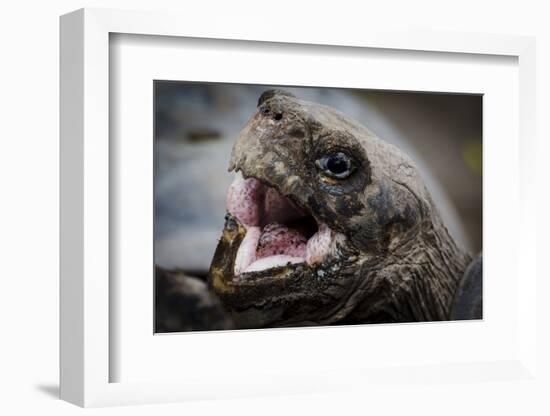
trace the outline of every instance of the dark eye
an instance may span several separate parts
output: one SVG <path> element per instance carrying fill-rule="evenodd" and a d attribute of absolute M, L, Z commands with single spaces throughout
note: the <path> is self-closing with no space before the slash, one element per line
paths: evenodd
<path fill-rule="evenodd" d="M 345 154 L 341 152 L 332 154 L 327 155 L 317 160 L 316 163 L 317 167 L 326 175 L 333 178 L 342 179 L 346 178 L 352 174 L 354 167 L 350 158 Z"/>

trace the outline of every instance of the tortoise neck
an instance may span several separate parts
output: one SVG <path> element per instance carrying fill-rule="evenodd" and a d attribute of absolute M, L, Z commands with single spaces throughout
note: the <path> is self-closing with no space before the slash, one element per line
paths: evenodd
<path fill-rule="evenodd" d="M 447 320 L 450 316 L 450 311 L 456 290 L 466 268 L 471 260 L 471 256 L 459 248 L 437 216 L 434 215 L 433 221 L 423 227 L 416 236 L 388 255 L 379 267 L 371 268 L 366 262 L 362 268 L 362 293 L 366 294 L 346 318 L 347 322 L 403 322 Z"/>

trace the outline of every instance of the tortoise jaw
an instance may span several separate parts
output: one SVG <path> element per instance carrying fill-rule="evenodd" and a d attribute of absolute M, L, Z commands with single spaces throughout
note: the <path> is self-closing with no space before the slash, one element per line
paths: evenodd
<path fill-rule="evenodd" d="M 232 213 L 227 213 L 225 219 L 225 225 L 210 267 L 210 279 L 215 289 L 232 291 L 231 287 L 246 286 L 257 284 L 269 284 L 275 281 L 290 277 L 297 272 L 302 273 L 305 269 L 315 270 L 316 264 L 308 264 L 305 258 L 296 257 L 286 262 L 282 255 L 269 256 L 250 263 L 246 269 L 241 271 L 237 263 L 239 259 L 239 253 L 247 249 L 246 236 L 251 233 Z M 330 257 L 329 253 L 323 258 Z"/>
<path fill-rule="evenodd" d="M 340 271 L 356 259 L 352 257 L 348 240 L 341 234 L 318 222 L 307 207 L 299 206 L 292 200 L 292 195 L 285 196 L 267 182 L 252 177 L 238 178 L 228 194 L 227 211 L 224 228 L 210 267 L 209 284 L 224 306 L 229 312 L 239 328 L 253 328 L 277 325 L 291 325 L 304 319 L 305 314 L 311 313 L 311 308 L 318 308 L 318 297 L 326 298 L 322 303 L 332 309 L 334 300 L 331 294 L 323 295 L 325 291 L 330 292 L 335 281 L 343 279 Z M 293 262 L 282 256 L 296 257 Z M 324 313 L 322 308 L 315 313 Z M 249 186 L 242 186 L 246 180 Z"/>
<path fill-rule="evenodd" d="M 356 253 L 348 251 L 345 242 L 336 240 L 332 249 L 321 263 L 310 266 L 305 262 L 275 267 L 257 271 L 244 272 L 238 275 L 234 273 L 235 259 L 240 245 L 246 234 L 246 229 L 232 214 L 227 214 L 225 226 L 210 268 L 209 285 L 229 313 L 238 328 L 255 328 L 275 326 L 288 326 L 303 325 L 303 321 L 314 322 L 317 314 L 321 323 L 333 308 L 339 309 L 339 301 L 334 293 L 341 291 L 349 282 L 350 268 L 357 264 L 358 260 Z"/>
<path fill-rule="evenodd" d="M 343 235 L 332 231 L 329 248 L 325 255 L 316 263 L 309 264 L 305 261 L 298 263 L 289 263 L 259 270 L 252 269 L 235 274 L 235 265 L 238 252 L 250 229 L 231 213 L 226 214 L 224 228 L 211 264 L 209 276 L 209 284 L 224 306 L 230 313 L 236 325 L 240 328 L 255 328 L 275 325 L 280 326 L 295 325 L 307 319 L 313 320 L 312 309 L 322 320 L 329 309 L 340 307 L 332 292 L 341 290 L 345 285 L 352 267 L 358 263 L 357 253 L 352 249 Z M 322 299 L 320 307 L 319 299 Z"/>

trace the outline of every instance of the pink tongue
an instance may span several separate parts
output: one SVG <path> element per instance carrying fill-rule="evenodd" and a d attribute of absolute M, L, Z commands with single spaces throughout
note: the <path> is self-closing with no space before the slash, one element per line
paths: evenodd
<path fill-rule="evenodd" d="M 288 222 L 306 216 L 305 212 L 298 207 L 289 199 L 278 192 L 273 188 L 269 188 L 264 185 L 258 180 L 254 178 L 243 179 L 241 175 L 237 175 L 229 188 L 226 201 L 226 206 L 228 211 L 238 218 L 241 223 L 248 227 L 257 226 L 262 226 L 263 224 Z"/>
<path fill-rule="evenodd" d="M 307 239 L 297 231 L 289 228 L 281 224 L 275 223 L 271 223 L 264 227 L 263 231 L 260 237 L 256 253 L 256 257 L 257 259 L 274 255 L 285 255 L 295 257 L 306 258 L 307 243 Z"/>
<path fill-rule="evenodd" d="M 248 227 L 260 225 L 261 215 L 261 211 L 258 202 L 262 200 L 265 193 L 265 189 L 261 182 L 253 178 L 244 179 L 238 174 L 229 188 L 226 201 L 227 210 L 235 216 L 242 223 Z"/>

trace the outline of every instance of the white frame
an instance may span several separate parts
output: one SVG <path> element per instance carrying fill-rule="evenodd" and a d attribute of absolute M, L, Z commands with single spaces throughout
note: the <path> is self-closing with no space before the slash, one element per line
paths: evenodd
<path fill-rule="evenodd" d="M 504 55 L 518 57 L 520 73 L 520 163 L 521 167 L 520 188 L 522 198 L 521 213 L 535 212 L 535 202 L 532 182 L 535 156 L 532 144 L 535 139 L 535 44 L 532 38 L 498 35 L 416 32 L 381 32 L 373 29 L 362 32 L 360 40 L 355 34 L 342 32 L 327 39 L 323 30 L 304 30 L 289 28 L 280 34 L 275 26 L 264 24 L 260 27 L 239 27 L 246 36 L 234 33 L 232 22 L 205 29 L 200 22 L 180 15 L 159 13 L 92 9 L 83 9 L 62 17 L 61 24 L 61 310 L 61 398 L 82 406 L 93 406 L 174 401 L 213 396 L 205 381 L 146 383 L 109 383 L 109 60 L 109 33 L 120 33 L 293 43 L 463 53 Z M 536 278 L 534 252 L 530 254 L 524 250 L 519 259 L 523 276 L 518 298 L 521 327 L 520 358 L 502 364 L 498 371 L 505 368 L 520 378 L 535 374 L 536 321 L 535 288 Z M 319 391 L 341 387 L 337 376 L 333 382 L 315 383 L 306 388 L 296 383 L 287 385 L 286 392 Z M 534 215 L 522 215 L 519 241 L 534 241 L 535 219 Z M 391 377 L 391 370 L 382 370 L 354 376 L 363 384 Z M 254 391 L 228 393 L 227 397 L 239 395 L 268 394 L 285 377 L 261 385 Z M 480 364 L 445 367 L 449 377 L 468 379 L 468 372 Z"/>

